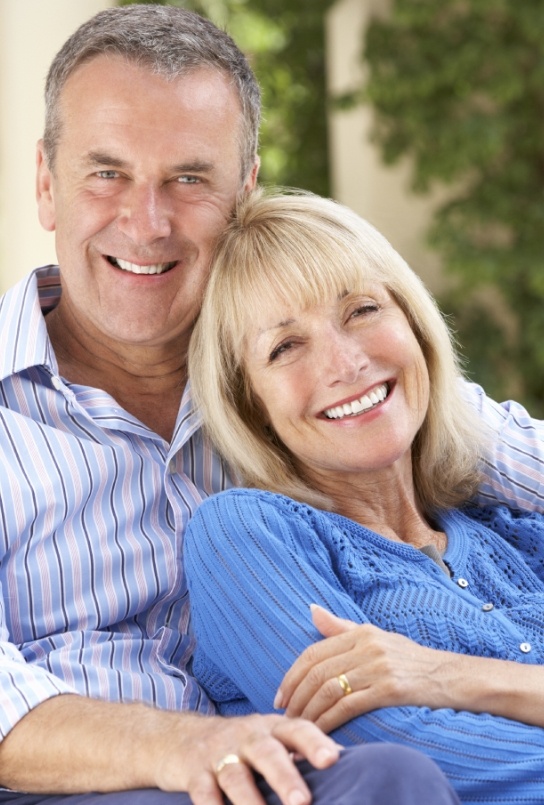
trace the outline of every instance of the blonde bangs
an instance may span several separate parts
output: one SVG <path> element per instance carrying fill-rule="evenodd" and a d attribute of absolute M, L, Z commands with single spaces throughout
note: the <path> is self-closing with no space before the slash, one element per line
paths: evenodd
<path fill-rule="evenodd" d="M 271 308 L 307 309 L 349 293 L 363 292 L 370 281 L 377 281 L 387 285 L 385 274 L 374 259 L 369 259 L 368 251 L 362 249 L 360 237 L 341 221 L 339 208 L 337 221 L 331 214 L 332 202 L 328 201 L 327 216 L 316 217 L 314 209 L 308 207 L 309 197 L 301 196 L 302 203 L 298 209 L 293 195 L 266 197 L 266 219 L 261 221 L 253 208 L 251 221 L 241 212 L 220 241 L 216 254 L 212 278 L 214 299 L 220 301 L 221 311 L 220 320 L 225 323 L 223 338 L 229 345 L 237 362 L 242 360 L 244 338 L 252 324 L 269 313 Z M 273 212 L 269 209 L 274 201 Z"/>

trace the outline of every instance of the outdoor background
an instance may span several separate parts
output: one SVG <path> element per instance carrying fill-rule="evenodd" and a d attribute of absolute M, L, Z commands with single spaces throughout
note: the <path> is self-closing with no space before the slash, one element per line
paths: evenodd
<path fill-rule="evenodd" d="M 377 226 L 424 279 L 449 317 L 466 361 L 466 372 L 499 400 L 513 396 L 525 402 L 534 414 L 544 416 L 544 135 L 544 0 L 334 0 L 176 0 L 175 4 L 199 10 L 227 29 L 250 58 L 263 88 L 265 110 L 261 149 L 263 182 L 305 188 L 345 202 Z M 55 261 L 54 236 L 40 231 L 34 204 L 34 150 L 43 122 L 42 90 L 49 61 L 65 39 L 80 23 L 115 0 L 0 0 L 0 291 L 4 291 L 35 266 Z"/>

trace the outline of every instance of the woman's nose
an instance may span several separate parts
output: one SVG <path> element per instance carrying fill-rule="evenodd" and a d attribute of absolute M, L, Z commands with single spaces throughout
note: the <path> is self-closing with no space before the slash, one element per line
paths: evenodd
<path fill-rule="evenodd" d="M 354 383 L 369 365 L 369 359 L 359 339 L 352 334 L 336 333 L 327 338 L 321 349 L 323 365 L 327 374 L 327 380 L 329 385 Z"/>

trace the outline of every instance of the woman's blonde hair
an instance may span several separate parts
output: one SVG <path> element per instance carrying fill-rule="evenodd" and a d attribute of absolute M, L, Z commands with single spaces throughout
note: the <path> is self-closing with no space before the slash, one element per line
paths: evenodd
<path fill-rule="evenodd" d="M 219 240 L 203 305 L 191 342 L 189 357 L 189 372 L 195 401 L 212 441 L 245 485 L 275 491 L 321 507 L 330 507 L 330 502 L 307 484 L 289 450 L 269 431 L 262 407 L 253 393 L 244 366 L 244 342 L 250 326 L 276 301 L 305 308 L 337 298 L 341 293 L 362 291 L 369 281 L 381 283 L 402 309 L 422 349 L 429 375 L 430 399 L 426 417 L 412 447 L 414 483 L 421 504 L 427 513 L 458 505 L 472 496 L 479 482 L 478 465 L 482 449 L 481 425 L 470 405 L 462 397 L 459 365 L 448 328 L 427 288 L 381 234 L 352 211 L 334 201 L 306 193 L 257 190 L 241 198 L 232 221 Z"/>

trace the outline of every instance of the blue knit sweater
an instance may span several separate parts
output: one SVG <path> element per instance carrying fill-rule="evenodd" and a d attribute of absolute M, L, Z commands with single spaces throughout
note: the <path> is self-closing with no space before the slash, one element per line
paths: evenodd
<path fill-rule="evenodd" d="M 306 647 L 320 638 L 311 621 L 309 603 L 318 603 L 339 616 L 403 634 L 424 645 L 467 654 L 506 659 L 528 664 L 544 664 L 544 519 L 541 515 L 513 512 L 502 507 L 449 512 L 440 518 L 440 527 L 447 533 L 448 545 L 444 558 L 452 572 L 451 580 L 430 558 L 411 546 L 393 542 L 341 516 L 319 510 L 273 493 L 237 489 L 206 499 L 190 523 L 186 536 L 185 555 L 197 648 L 192 669 L 224 715 L 273 711 L 273 698 L 285 672 Z M 464 803 L 544 803 L 544 730 L 491 715 L 407 706 L 378 709 L 356 718 L 332 734 L 343 745 L 377 741 L 395 741 L 413 746 L 431 756 L 442 767 Z"/>

